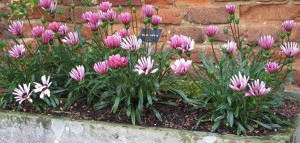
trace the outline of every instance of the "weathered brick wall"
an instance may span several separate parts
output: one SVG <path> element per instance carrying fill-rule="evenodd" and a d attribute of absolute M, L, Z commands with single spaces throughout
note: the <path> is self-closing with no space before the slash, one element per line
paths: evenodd
<path fill-rule="evenodd" d="M 141 8 L 143 4 L 159 5 L 159 14 L 164 19 L 160 25 L 163 30 L 163 32 L 160 44 L 168 39 L 175 34 L 183 34 L 192 37 L 196 42 L 196 48 L 195 52 L 204 52 L 208 55 L 211 55 L 212 51 L 209 45 L 207 37 L 204 35 L 203 30 L 206 26 L 211 24 L 219 26 L 219 31 L 216 37 L 217 43 L 219 45 L 230 39 L 230 35 L 224 35 L 222 29 L 227 26 L 227 19 L 228 15 L 225 11 L 225 5 L 229 3 L 237 5 L 237 15 L 240 19 L 240 30 L 246 44 L 252 44 L 257 41 L 260 35 L 264 35 L 268 34 L 277 36 L 281 31 L 281 24 L 284 20 L 291 19 L 295 20 L 297 23 L 297 28 L 292 32 L 291 40 L 300 42 L 300 30 L 299 26 L 300 16 L 300 0 L 132 0 L 132 4 L 137 8 L 138 26 L 140 30 L 143 26 L 142 21 Z M 73 13 L 68 5 L 68 0 L 58 0 L 59 6 L 64 13 L 62 16 L 58 16 L 55 20 L 60 22 L 67 23 L 69 27 L 73 27 L 72 23 L 76 18 L 77 24 L 83 24 L 81 17 L 82 13 L 86 11 L 96 11 L 98 10 L 95 4 L 91 4 L 91 6 L 85 6 L 78 0 L 74 0 L 76 5 L 75 11 Z M 29 12 L 33 25 L 41 25 L 39 18 L 41 18 L 43 14 L 42 9 L 34 8 Z M 108 0 L 114 4 L 116 12 L 119 5 L 123 5 L 128 12 L 128 7 L 126 4 L 126 0 Z M 31 29 L 29 25 L 26 25 L 25 30 L 25 37 L 29 41 L 34 41 L 30 33 Z M 86 37 L 92 36 L 92 32 L 84 24 L 83 29 L 83 35 Z M 300 74 L 300 59 L 298 58 L 295 63 L 293 68 Z M 6 10 L 6 3 L 11 0 L 3 0 L 0 3 L 0 10 Z M 114 30 L 122 29 L 122 24 L 116 24 Z M 198 55 L 194 54 L 191 56 L 195 61 L 199 61 Z M 2 28 L 8 25 L 0 24 L 0 28 Z M 102 1 L 93 0 L 93 2 L 98 3 Z M 297 74 L 296 78 L 300 81 L 300 77 Z M 2 29 L 0 35 L 4 37 Z M 218 53 L 218 55 L 222 54 L 217 49 Z M 48 16 L 47 20 L 52 21 Z M 274 38 L 278 40 L 278 36 Z M 214 47 L 219 48 L 219 46 Z"/>

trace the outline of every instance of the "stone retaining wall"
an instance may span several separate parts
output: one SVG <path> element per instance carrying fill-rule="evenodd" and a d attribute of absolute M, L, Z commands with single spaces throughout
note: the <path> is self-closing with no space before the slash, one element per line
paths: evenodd
<path fill-rule="evenodd" d="M 77 121 L 65 118 L 42 115 L 37 115 L 26 113 L 16 112 L 0 111 L 0 142 L 3 143 L 191 143 L 266 143 L 288 143 L 286 142 L 300 143 L 300 118 L 297 119 L 295 128 L 290 127 L 280 131 L 282 133 L 277 133 L 274 135 L 270 135 L 263 137 L 247 137 L 231 135 L 220 135 L 213 133 L 177 130 L 172 129 L 149 127 L 136 126 L 96 121 L 87 121 L 83 120 Z"/>

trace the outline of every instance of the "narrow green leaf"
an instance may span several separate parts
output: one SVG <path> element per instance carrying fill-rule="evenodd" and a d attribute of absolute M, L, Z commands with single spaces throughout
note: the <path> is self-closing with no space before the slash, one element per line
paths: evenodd
<path fill-rule="evenodd" d="M 120 100 L 120 96 L 117 96 L 114 101 L 114 104 L 112 108 L 113 113 L 116 113 L 117 110 L 119 105 Z"/>
<path fill-rule="evenodd" d="M 220 126 L 221 120 L 219 120 L 215 122 L 212 127 L 211 130 L 213 132 Z"/>
<path fill-rule="evenodd" d="M 158 110 L 154 107 L 152 107 L 152 109 L 155 114 L 155 115 L 160 122 L 163 122 L 162 118 Z"/>

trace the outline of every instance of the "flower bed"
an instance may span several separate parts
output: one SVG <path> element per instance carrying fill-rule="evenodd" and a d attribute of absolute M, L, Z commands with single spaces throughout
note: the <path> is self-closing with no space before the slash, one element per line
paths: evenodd
<path fill-rule="evenodd" d="M 218 49 L 224 54 L 219 58 L 216 54 L 214 46 L 216 33 L 222 31 L 213 25 L 206 27 L 204 31 L 208 38 L 212 48 L 213 56 L 209 58 L 202 53 L 197 53 L 201 59 L 201 63 L 192 62 L 191 57 L 195 42 L 192 38 L 182 35 L 175 35 L 167 42 L 158 48 L 157 41 L 151 41 L 151 36 L 138 36 L 137 9 L 128 1 L 130 8 L 128 12 L 124 11 L 123 7 L 119 7 L 119 15 L 111 8 L 112 4 L 108 2 L 103 2 L 98 5 L 99 12 L 86 11 L 82 16 L 83 20 L 93 32 L 93 37 L 83 37 L 82 32 L 82 25 L 78 25 L 74 20 L 74 29 L 70 30 L 66 24 L 55 22 L 48 22 L 45 18 L 41 18 L 42 26 L 32 27 L 25 8 L 32 3 L 21 2 L 10 6 L 12 16 L 16 16 L 13 12 L 18 8 L 23 8 L 23 12 L 17 11 L 20 21 L 7 21 L 9 24 L 8 33 L 14 45 L 9 47 L 1 41 L 1 59 L 4 63 L 0 65 L 0 88 L 5 90 L 0 97 L 0 106 L 7 109 L 15 110 L 34 110 L 34 112 L 42 112 L 50 109 L 56 111 L 69 111 L 73 106 L 83 101 L 94 110 L 110 109 L 113 114 L 121 114 L 130 119 L 132 124 L 141 124 L 146 111 L 150 111 L 155 116 L 157 120 L 163 122 L 164 119 L 157 107 L 158 105 L 173 106 L 188 105 L 189 109 L 196 111 L 204 110 L 203 114 L 197 116 L 196 128 L 208 122 L 213 123 L 209 130 L 213 132 L 225 127 L 233 130 L 235 134 L 248 134 L 254 132 L 257 128 L 271 131 L 291 124 L 273 110 L 285 106 L 284 100 L 289 97 L 299 99 L 298 95 L 283 91 L 285 83 L 290 82 L 293 69 L 292 64 L 300 50 L 297 43 L 289 40 L 296 23 L 292 20 L 284 21 L 282 25 L 284 31 L 278 35 L 280 39 L 277 43 L 272 35 L 262 35 L 258 40 L 258 46 L 251 47 L 243 43 L 239 27 L 241 21 L 235 16 L 235 5 L 227 5 L 223 12 L 228 12 L 228 28 L 223 30 L 223 34 L 231 34 L 233 40 L 229 41 Z M 156 35 L 162 18 L 158 14 L 159 8 L 151 5 L 144 5 L 142 9 L 144 29 L 144 35 Z M 23 23 L 22 18 L 28 21 L 32 29 L 31 33 L 38 44 L 34 48 L 23 40 Z M 57 14 L 55 1 L 50 0 L 40 0 L 39 4 L 49 16 L 54 18 Z M 117 18 L 123 25 L 123 29 L 119 31 L 113 30 Z M 75 4 L 70 4 L 70 9 L 74 11 Z M 34 89 L 30 86 L 34 83 Z M 179 58 L 174 61 L 175 57 Z"/>

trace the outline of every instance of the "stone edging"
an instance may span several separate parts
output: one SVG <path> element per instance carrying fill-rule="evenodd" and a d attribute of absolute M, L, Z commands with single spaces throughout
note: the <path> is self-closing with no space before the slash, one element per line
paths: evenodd
<path fill-rule="evenodd" d="M 295 128 L 288 128 L 279 133 L 262 137 L 247 137 L 231 135 L 220 135 L 213 133 L 189 131 L 161 128 L 136 126 L 121 124 L 98 121 L 79 120 L 77 121 L 68 119 L 68 118 L 48 116 L 44 115 L 37 115 L 28 113 L 16 112 L 0 111 L 0 142 L 3 143 L 78 143 L 127 143 L 148 143 L 152 142 L 159 143 L 187 143 L 191 142 L 200 143 L 250 143 L 282 143 L 289 142 L 300 143 L 300 116 L 297 117 Z"/>

